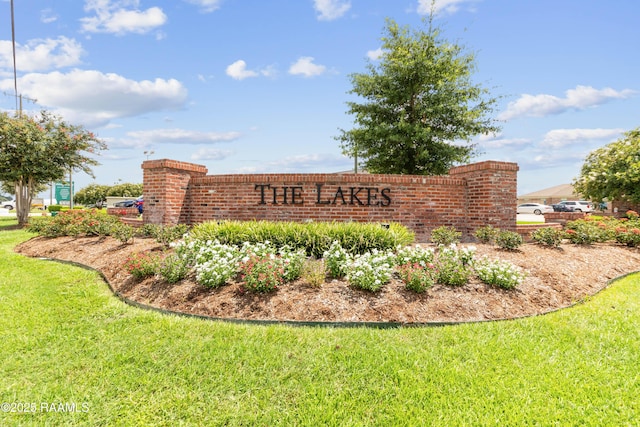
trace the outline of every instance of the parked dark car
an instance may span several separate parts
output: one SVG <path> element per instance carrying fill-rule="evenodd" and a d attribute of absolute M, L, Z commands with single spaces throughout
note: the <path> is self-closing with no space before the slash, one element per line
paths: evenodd
<path fill-rule="evenodd" d="M 574 212 L 574 208 L 571 206 L 564 204 L 553 204 L 552 206 L 555 212 Z"/>
<path fill-rule="evenodd" d="M 124 200 L 126 201 L 116 202 L 114 205 L 114 207 L 134 207 L 135 205 L 135 200 Z"/>

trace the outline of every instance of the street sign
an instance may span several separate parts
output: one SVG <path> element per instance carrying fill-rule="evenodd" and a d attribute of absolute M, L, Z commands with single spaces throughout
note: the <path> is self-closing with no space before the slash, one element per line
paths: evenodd
<path fill-rule="evenodd" d="M 59 204 L 64 205 L 70 205 L 73 189 L 70 185 L 66 184 L 55 184 L 55 198 Z"/>

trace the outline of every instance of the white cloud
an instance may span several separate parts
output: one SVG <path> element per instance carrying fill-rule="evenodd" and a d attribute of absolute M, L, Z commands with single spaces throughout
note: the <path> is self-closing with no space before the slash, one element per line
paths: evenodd
<path fill-rule="evenodd" d="M 52 9 L 49 8 L 41 10 L 40 15 L 40 21 L 46 24 L 54 22 L 58 20 L 58 16 L 54 13 Z"/>
<path fill-rule="evenodd" d="M 543 140 L 540 144 L 540 147 L 559 148 L 576 144 L 584 144 L 591 141 L 598 140 L 615 140 L 625 131 L 622 129 L 604 129 L 598 128 L 596 129 L 558 129 L 550 131 L 545 135 Z"/>
<path fill-rule="evenodd" d="M 247 65 L 244 60 L 238 60 L 227 67 L 226 72 L 227 75 L 237 80 L 242 80 L 247 78 L 260 76 L 258 72 L 246 69 Z"/>
<path fill-rule="evenodd" d="M 218 9 L 222 0 L 184 0 L 188 3 L 193 4 L 199 7 L 201 11 L 205 13 L 209 13 L 214 11 Z"/>
<path fill-rule="evenodd" d="M 216 161 L 223 160 L 228 157 L 234 154 L 232 150 L 227 150 L 207 148 L 201 148 L 191 155 L 191 160 L 212 160 Z"/>
<path fill-rule="evenodd" d="M 232 141 L 240 138 L 241 134 L 238 132 L 227 132 L 223 133 L 215 132 L 204 132 L 176 128 L 172 129 L 158 129 L 127 132 L 126 145 L 143 146 L 148 146 L 151 144 L 165 144 L 169 143 L 178 144 L 207 144 Z"/>
<path fill-rule="evenodd" d="M 339 156 L 334 154 L 306 154 L 304 155 L 297 155 L 285 157 L 281 159 L 272 161 L 262 162 L 260 166 L 249 166 L 238 169 L 236 173 L 266 173 L 270 172 L 291 173 L 300 173 L 304 172 L 313 173 L 325 173 L 336 169 L 343 170 L 347 170 L 352 167 L 353 161 L 343 156 Z"/>
<path fill-rule="evenodd" d="M 629 89 L 618 91 L 611 88 L 598 89 L 588 86 L 579 86 L 574 89 L 566 90 L 564 99 L 552 95 L 544 94 L 535 95 L 525 94 L 515 101 L 510 103 L 505 111 L 497 117 L 501 120 L 508 120 L 524 116 L 541 117 L 554 114 L 559 114 L 569 110 L 580 110 L 605 103 L 612 99 L 622 99 L 630 97 L 636 92 Z"/>
<path fill-rule="evenodd" d="M 371 50 L 367 52 L 367 57 L 371 60 L 378 60 L 384 53 L 383 49 L 381 48 L 379 48 L 375 50 Z"/>
<path fill-rule="evenodd" d="M 465 4 L 474 3 L 479 0 L 435 0 L 435 4 L 433 6 L 435 14 L 442 13 L 453 14 L 459 11 L 461 6 Z M 432 0 L 418 0 L 418 5 L 417 12 L 422 15 L 427 15 L 431 12 L 432 4 Z M 473 10 L 473 7 L 469 7 L 470 10 Z"/>
<path fill-rule="evenodd" d="M 56 39 L 36 39 L 28 41 L 25 45 L 16 44 L 16 65 L 18 70 L 23 72 L 44 71 L 51 69 L 77 65 L 82 62 L 80 59 L 84 52 L 81 45 L 76 40 L 61 36 Z M 12 43 L 9 41 L 0 40 L 0 69 L 13 69 Z"/>
<path fill-rule="evenodd" d="M 571 151 L 567 152 L 561 151 L 556 152 L 547 152 L 530 157 L 522 158 L 518 163 L 521 167 L 525 167 L 533 169 L 547 169 L 557 167 L 564 167 L 573 169 L 584 161 L 585 153 L 576 151 Z"/>
<path fill-rule="evenodd" d="M 78 122 L 86 126 L 102 126 L 117 118 L 138 116 L 150 112 L 182 108 L 187 99 L 187 89 L 176 79 L 162 79 L 135 81 L 113 73 L 106 74 L 99 71 L 75 69 L 67 73 L 53 72 L 46 74 L 36 73 L 26 74 L 18 80 L 21 91 L 25 96 L 36 98 L 40 106 L 48 108 L 72 122 Z M 0 89 L 9 90 L 14 86 L 11 78 L 0 81 Z"/>
<path fill-rule="evenodd" d="M 275 75 L 276 71 L 273 66 L 269 66 L 259 70 L 248 70 L 246 62 L 243 60 L 239 60 L 229 65 L 226 69 L 226 74 L 231 77 L 237 80 L 242 80 L 247 78 L 256 77 L 261 75 L 267 77 L 271 77 Z"/>
<path fill-rule="evenodd" d="M 82 31 L 92 33 L 110 33 L 121 35 L 128 33 L 136 33 L 143 34 L 163 25 L 167 22 L 167 17 L 160 7 L 154 7 L 144 10 L 138 10 L 139 0 L 86 0 L 84 9 L 88 12 L 95 12 L 95 16 L 82 18 L 80 20 L 82 24 Z"/>
<path fill-rule="evenodd" d="M 318 14 L 318 20 L 325 20 L 327 21 L 336 19 L 341 17 L 351 8 L 351 4 L 349 1 L 333 0 L 314 0 L 314 7 Z"/>
<path fill-rule="evenodd" d="M 326 70 L 326 66 L 318 65 L 313 63 L 314 57 L 300 57 L 289 69 L 289 73 L 293 75 L 302 75 L 305 77 L 310 77 L 317 76 L 323 74 Z"/>
<path fill-rule="evenodd" d="M 488 149 L 509 148 L 513 148 L 525 146 L 531 143 L 531 140 L 526 138 L 503 138 L 499 138 L 483 140 L 479 140 L 479 145 L 483 148 Z"/>

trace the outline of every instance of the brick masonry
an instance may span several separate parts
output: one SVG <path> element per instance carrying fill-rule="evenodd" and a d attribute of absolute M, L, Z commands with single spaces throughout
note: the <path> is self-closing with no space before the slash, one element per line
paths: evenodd
<path fill-rule="evenodd" d="M 447 176 L 386 175 L 372 174 L 269 174 L 207 175 L 207 168 L 201 165 L 165 159 L 144 161 L 142 165 L 145 203 L 144 222 L 164 225 L 181 223 L 192 224 L 208 221 L 225 220 L 319 221 L 398 222 L 413 230 L 419 242 L 428 240 L 431 230 L 443 225 L 452 226 L 462 232 L 465 240 L 470 240 L 474 229 L 486 225 L 516 231 L 517 177 L 518 167 L 515 163 L 488 161 L 452 168 Z"/>

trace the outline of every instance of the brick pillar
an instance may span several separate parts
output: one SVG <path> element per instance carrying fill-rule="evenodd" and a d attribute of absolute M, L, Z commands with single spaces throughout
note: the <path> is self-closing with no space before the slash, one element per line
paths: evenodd
<path fill-rule="evenodd" d="M 487 225 L 506 230 L 516 231 L 517 205 L 517 173 L 519 168 L 516 163 L 492 161 L 486 161 L 452 168 L 449 173 L 451 177 L 462 178 L 466 181 L 467 227 L 465 235 L 471 236 L 475 229 Z"/>
<path fill-rule="evenodd" d="M 207 175 L 207 167 L 200 165 L 166 159 L 150 160 L 142 162 L 143 176 L 144 212 L 143 217 L 144 223 L 167 225 L 172 225 L 180 223 L 189 223 L 188 206 L 188 196 L 189 184 L 192 177 Z"/>

